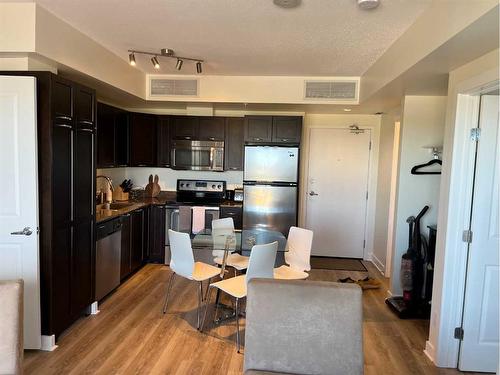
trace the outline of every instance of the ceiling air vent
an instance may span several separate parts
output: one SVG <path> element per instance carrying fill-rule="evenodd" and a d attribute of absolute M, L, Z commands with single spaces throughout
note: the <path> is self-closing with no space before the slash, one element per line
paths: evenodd
<path fill-rule="evenodd" d="M 187 79 L 155 78 L 151 78 L 150 83 L 150 96 L 198 96 L 198 79 Z"/>
<path fill-rule="evenodd" d="M 340 81 L 305 81 L 305 99 L 311 99 L 330 100 L 337 101 L 335 100 L 348 101 L 357 100 L 357 87 L 358 81 L 347 81 L 344 80 Z"/>

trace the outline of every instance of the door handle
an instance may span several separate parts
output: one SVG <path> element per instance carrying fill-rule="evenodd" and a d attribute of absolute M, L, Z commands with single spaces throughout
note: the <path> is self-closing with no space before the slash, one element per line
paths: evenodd
<path fill-rule="evenodd" d="M 19 231 L 11 232 L 11 235 L 24 235 L 29 236 L 33 233 L 32 232 L 30 228 L 31 227 L 25 227 L 23 230 Z"/>
<path fill-rule="evenodd" d="M 311 196 L 317 196 L 320 194 L 313 192 L 315 191 L 310 191 L 309 194 Z"/>

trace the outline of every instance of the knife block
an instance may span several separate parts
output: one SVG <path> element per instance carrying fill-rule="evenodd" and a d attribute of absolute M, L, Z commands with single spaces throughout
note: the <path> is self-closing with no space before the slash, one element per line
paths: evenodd
<path fill-rule="evenodd" d="M 123 189 L 119 186 L 115 188 L 113 192 L 113 200 L 116 201 L 128 201 L 129 199 L 129 194 L 128 192 L 124 192 Z"/>

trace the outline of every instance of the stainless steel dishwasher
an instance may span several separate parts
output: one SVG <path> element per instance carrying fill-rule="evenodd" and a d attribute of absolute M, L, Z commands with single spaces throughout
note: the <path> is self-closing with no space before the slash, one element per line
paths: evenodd
<path fill-rule="evenodd" d="M 100 300 L 120 285 L 121 245 L 121 228 L 122 226 L 120 218 L 116 218 L 97 225 L 96 262 L 95 292 L 96 300 Z"/>

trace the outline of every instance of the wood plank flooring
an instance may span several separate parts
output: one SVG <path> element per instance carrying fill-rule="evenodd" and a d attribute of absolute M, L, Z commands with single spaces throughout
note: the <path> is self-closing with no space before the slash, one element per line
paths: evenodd
<path fill-rule="evenodd" d="M 216 327 L 211 324 L 211 314 L 207 317 L 206 332 L 202 334 L 196 330 L 196 312 L 197 300 L 196 283 L 177 277 L 174 285 L 167 315 L 161 312 L 168 278 L 171 272 L 168 267 L 150 264 L 146 266 L 120 287 L 100 305 L 100 314 L 82 318 L 60 337 L 57 348 L 54 352 L 25 351 L 25 374 L 242 374 L 243 355 L 236 352 L 234 341 L 235 333 L 235 321 Z M 363 295 L 364 317 L 365 374 L 454 374 L 458 371 L 438 369 L 424 355 L 423 350 L 428 332 L 428 323 L 424 321 L 397 319 L 384 304 L 387 282 L 370 262 L 365 262 L 369 275 L 383 280 L 382 289 L 365 291 Z M 312 270 L 310 280 L 335 280 L 349 276 L 355 279 L 366 277 L 366 272 Z"/>

